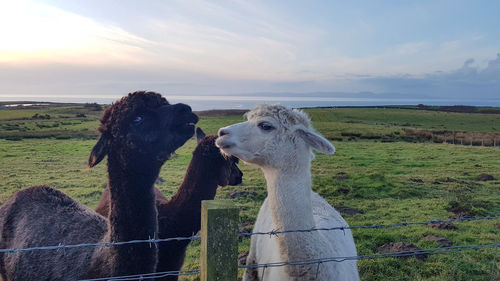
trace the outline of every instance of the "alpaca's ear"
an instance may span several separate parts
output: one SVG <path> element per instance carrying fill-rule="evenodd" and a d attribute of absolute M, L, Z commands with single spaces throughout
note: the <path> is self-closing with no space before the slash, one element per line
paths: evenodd
<path fill-rule="evenodd" d="M 327 154 L 334 154 L 335 152 L 335 148 L 327 139 L 313 131 L 301 129 L 297 129 L 297 132 L 301 138 L 315 150 L 322 153 Z"/>
<path fill-rule="evenodd" d="M 88 168 L 92 168 L 100 162 L 101 162 L 108 152 L 107 145 L 107 138 L 103 135 L 102 135 L 97 143 L 93 148 L 89 157 L 88 164 Z"/>
<path fill-rule="evenodd" d="M 203 130 L 199 127 L 196 128 L 196 133 L 197 143 L 199 144 L 201 141 L 206 135 Z"/>

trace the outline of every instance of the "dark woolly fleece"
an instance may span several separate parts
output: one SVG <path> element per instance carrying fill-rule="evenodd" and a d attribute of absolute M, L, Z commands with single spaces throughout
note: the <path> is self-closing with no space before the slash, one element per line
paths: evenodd
<path fill-rule="evenodd" d="M 66 245 L 84 243 L 113 242 L 152 238 L 158 231 L 158 225 L 153 186 L 162 165 L 171 153 L 193 135 L 193 128 L 186 123 L 196 123 L 198 119 L 187 106 L 182 104 L 169 106 L 167 101 L 158 94 L 150 92 L 134 92 L 114 104 L 105 111 L 100 126 L 101 137 L 93 149 L 89 158 L 89 167 L 96 166 L 106 155 L 108 159 L 108 185 L 110 189 L 110 210 L 108 219 L 85 207 L 57 190 L 44 186 L 31 187 L 16 193 L 0 207 L 0 248 L 25 248 L 37 246 L 53 246 L 61 243 Z M 4 281 L 15 280 L 74 280 L 155 272 L 158 256 L 157 249 L 146 243 L 125 246 L 76 248 L 56 251 L 36 251 L 13 254 L 0 254 L 0 272 Z"/>
<path fill-rule="evenodd" d="M 241 183 L 243 174 L 237 166 L 238 159 L 234 157 L 224 157 L 215 145 L 216 135 L 211 135 L 203 138 L 199 138 L 199 142 L 193 153 L 193 157 L 190 163 L 183 182 L 179 187 L 177 192 L 169 201 L 155 187 L 156 201 L 159 219 L 159 238 L 188 237 L 195 234 L 200 230 L 201 200 L 211 200 L 215 197 L 217 186 L 236 185 Z M 176 242 L 160 243 L 157 272 L 172 271 L 180 270 L 184 261 L 185 251 L 190 241 L 180 241 Z M 106 215 L 109 209 L 109 191 L 107 188 L 102 195 L 96 210 L 99 214 Z M 177 281 L 177 276 L 169 276 L 159 280 Z M 199 128 L 197 132 L 198 137 L 202 133 Z"/>

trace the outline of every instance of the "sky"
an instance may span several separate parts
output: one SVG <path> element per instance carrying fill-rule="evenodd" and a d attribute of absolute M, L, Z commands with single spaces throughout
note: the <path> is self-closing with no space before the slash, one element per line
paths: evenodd
<path fill-rule="evenodd" d="M 412 99 L 416 101 L 445 100 L 456 103 L 463 101 L 478 105 L 500 103 L 500 1 L 425 0 L 415 1 L 272 1 L 234 1 L 162 0 L 155 1 L 103 0 L 69 1 L 65 0 L 25 1 L 0 0 L 0 99 L 19 100 L 26 97 L 48 100 L 58 96 L 81 97 L 117 97 L 136 90 L 154 90 L 167 96 L 208 95 L 250 96 L 255 95 L 325 95 L 349 97 L 366 96 L 394 99 Z"/>

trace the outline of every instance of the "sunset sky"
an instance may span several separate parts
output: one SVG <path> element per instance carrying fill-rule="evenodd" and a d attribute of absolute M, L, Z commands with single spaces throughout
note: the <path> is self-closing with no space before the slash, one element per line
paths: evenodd
<path fill-rule="evenodd" d="M 135 90 L 144 89 L 158 91 L 166 95 L 251 95 L 255 93 L 290 93 L 337 92 L 348 93 L 368 92 L 395 97 L 420 99 L 476 100 L 478 104 L 500 99 L 500 1 L 440 1 L 190 1 L 99 1 L 95 0 L 75 1 L 18 1 L 0 0 L 0 98 L 17 100 L 27 96 L 49 99 L 54 96 L 119 96 Z"/>

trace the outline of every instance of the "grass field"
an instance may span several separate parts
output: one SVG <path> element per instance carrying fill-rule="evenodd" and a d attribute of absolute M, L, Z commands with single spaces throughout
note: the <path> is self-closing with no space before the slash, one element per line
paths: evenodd
<path fill-rule="evenodd" d="M 438 143 L 404 136 L 408 129 L 439 131 L 459 131 L 481 134 L 500 133 L 500 114 L 476 114 L 388 108 L 338 108 L 334 109 L 307 109 L 316 128 L 333 142 L 338 152 L 332 156 L 318 155 L 313 164 L 313 189 L 328 200 L 334 207 L 348 207 L 358 212 L 343 215 L 350 225 L 388 224 L 405 221 L 425 221 L 433 219 L 447 219 L 460 211 L 462 215 L 479 216 L 500 216 L 500 147 L 467 146 Z M 85 170 L 87 159 L 91 149 L 95 143 L 99 112 L 79 107 L 59 107 L 36 110 L 0 110 L 0 204 L 18 190 L 33 185 L 46 184 L 57 188 L 91 208 L 95 207 L 106 184 L 105 164 L 101 164 L 89 171 Z M 392 258 L 360 261 L 359 268 L 362 280 L 500 280 L 500 249 L 494 249 L 432 255 L 425 260 Z M 436 242 L 422 239 L 428 235 L 445 237 L 456 246 L 500 243 L 500 220 L 455 223 L 456 230 L 435 229 L 428 226 L 417 226 L 377 229 L 353 230 L 359 255 L 376 254 L 381 245 L 391 242 L 409 242 L 421 248 L 435 248 L 441 246 Z M 240 208 L 240 218 L 243 228 L 251 230 L 260 205 L 266 196 L 265 181 L 259 169 L 240 163 L 244 176 L 242 186 L 219 188 L 217 199 L 225 199 L 232 191 L 251 191 L 257 194 L 232 199 Z M 182 180 L 195 145 L 191 139 L 163 168 L 160 175 L 163 180 L 157 186 L 167 197 L 173 194 Z M 202 116 L 198 125 L 208 133 L 215 133 L 220 127 L 243 121 L 242 115 Z M 198 269 L 199 242 L 193 242 L 189 249 L 184 269 Z M 496 180 L 485 181 L 477 180 L 480 174 L 492 174 Z M 240 251 L 248 251 L 249 239 L 241 239 Z M 32 118 L 36 114 L 40 116 L 50 115 L 50 119 Z M 86 117 L 75 117 L 82 113 Z"/>

